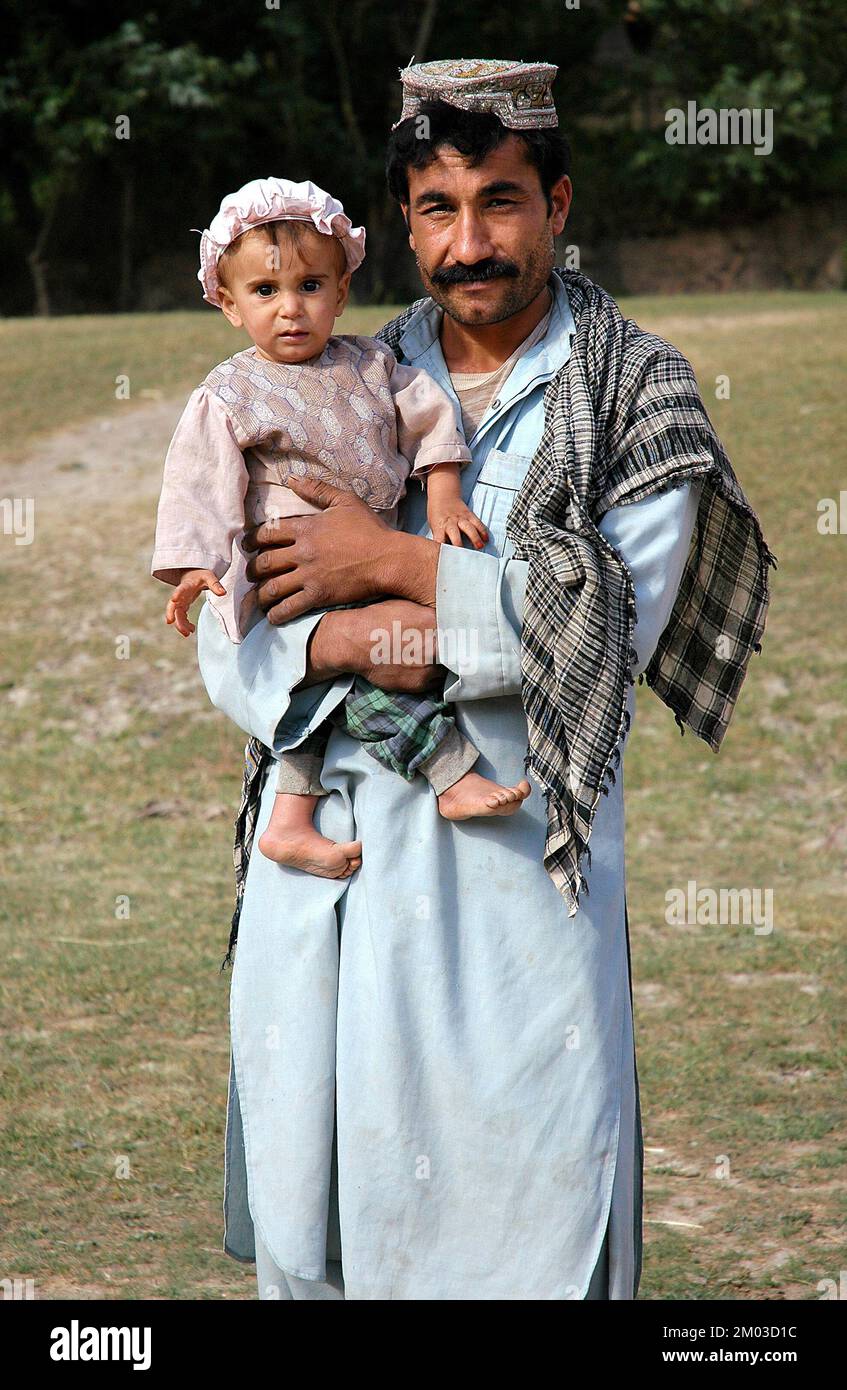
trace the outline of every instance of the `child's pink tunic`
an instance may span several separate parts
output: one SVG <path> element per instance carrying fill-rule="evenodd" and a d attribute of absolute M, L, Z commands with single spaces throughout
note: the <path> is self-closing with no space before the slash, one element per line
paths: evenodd
<path fill-rule="evenodd" d="M 155 577 L 176 584 L 180 569 L 210 568 L 228 591 L 225 598 L 206 594 L 231 640 L 241 642 L 256 606 L 255 591 L 245 575 L 248 556 L 241 544 L 245 530 L 268 519 L 317 511 L 284 484 L 292 477 L 310 477 L 354 493 L 394 525 L 407 477 L 421 475 L 438 462 L 466 463 L 471 456 L 457 424 L 453 403 L 426 372 L 400 365 L 387 345 L 370 337 L 333 335 L 319 356 L 296 365 L 267 361 L 252 346 L 217 366 L 190 396 L 166 456 L 151 570 Z"/>

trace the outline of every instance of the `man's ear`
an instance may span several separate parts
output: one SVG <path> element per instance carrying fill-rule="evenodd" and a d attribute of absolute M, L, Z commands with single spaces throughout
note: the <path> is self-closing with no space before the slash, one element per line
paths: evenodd
<path fill-rule="evenodd" d="M 408 233 L 408 238 L 410 247 L 414 252 L 416 249 L 416 244 L 411 229 L 409 219 L 409 204 L 400 202 L 400 205 Z"/>
<path fill-rule="evenodd" d="M 239 328 L 243 327 L 243 322 L 231 292 L 225 286 L 220 286 L 218 293 L 219 300 L 222 311 L 232 326 Z"/>
<path fill-rule="evenodd" d="M 571 181 L 568 175 L 564 175 L 551 187 L 549 197 L 554 209 L 551 214 L 553 235 L 559 235 L 563 230 L 568 216 L 573 194 L 573 189 Z"/>
<path fill-rule="evenodd" d="M 337 289 L 337 299 L 336 304 L 335 317 L 339 317 L 343 311 L 346 305 L 351 281 L 352 272 L 348 269 L 339 279 Z"/>

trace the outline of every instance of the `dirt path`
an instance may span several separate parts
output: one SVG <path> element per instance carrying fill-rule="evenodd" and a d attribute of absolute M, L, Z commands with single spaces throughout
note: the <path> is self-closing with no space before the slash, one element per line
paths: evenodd
<path fill-rule="evenodd" d="M 111 505 L 125 497 L 135 505 L 148 499 L 154 504 L 161 484 L 162 468 L 167 446 L 185 402 L 185 395 L 127 406 L 124 416 L 118 412 L 57 431 L 39 441 L 22 461 L 0 460 L 0 496 L 34 496 L 39 504 L 50 506 L 72 499 L 75 503 Z"/>

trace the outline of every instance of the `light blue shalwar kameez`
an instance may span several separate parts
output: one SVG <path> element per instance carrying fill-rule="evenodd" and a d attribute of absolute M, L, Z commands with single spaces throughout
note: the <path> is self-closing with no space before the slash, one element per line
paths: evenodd
<path fill-rule="evenodd" d="M 224 1249 L 239 1260 L 258 1258 L 259 1283 L 274 1282 L 269 1297 L 341 1297 L 340 1265 L 346 1299 L 467 1300 L 634 1298 L 640 1252 L 641 1152 L 625 912 L 623 773 L 597 805 L 588 892 L 574 918 L 543 868 L 544 802 L 539 787 L 516 816 L 451 823 L 439 818 L 435 795 L 423 777 L 407 784 L 334 727 L 326 756 L 317 824 L 333 840 L 363 840 L 363 868 L 343 882 L 312 877 L 267 860 L 253 845 L 231 984 L 232 1055 L 226 1144 Z M 442 632 L 476 634 L 476 658 L 449 672 L 446 688 L 461 727 L 481 752 L 477 770 L 509 784 L 522 776 L 527 730 L 520 699 L 519 646 L 526 564 L 511 558 L 504 523 L 542 432 L 544 386 L 569 355 L 574 326 L 563 285 L 553 276 L 555 300 L 547 335 L 521 358 L 469 442 L 474 460 L 463 472 L 465 498 L 491 531 L 485 552 L 442 546 L 437 577 L 437 623 Z M 210 698 L 242 728 L 278 751 L 296 744 L 345 695 L 350 678 L 295 691 L 306 670 L 307 641 L 321 611 L 274 629 L 262 620 L 239 647 L 229 643 L 206 604 L 198 625 L 200 666 Z M 696 517 L 699 483 L 608 511 L 599 527 L 629 565 L 637 597 L 636 674 L 646 666 L 673 607 Z M 405 363 L 428 370 L 459 407 L 437 338 L 441 311 L 430 305 L 411 318 L 402 341 Z M 405 529 L 427 535 L 424 492 L 413 484 L 406 504 Z M 266 826 L 275 793 L 273 775 L 265 786 L 255 838 Z"/>

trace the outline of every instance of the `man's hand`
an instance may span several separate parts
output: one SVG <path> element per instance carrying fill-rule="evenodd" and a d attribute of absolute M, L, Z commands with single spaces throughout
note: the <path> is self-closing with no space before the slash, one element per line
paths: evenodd
<path fill-rule="evenodd" d="M 415 693 L 423 691 L 444 677 L 444 670 L 437 665 L 435 609 L 400 599 L 391 599 L 364 607 L 331 611 L 322 618 L 315 628 L 310 641 L 307 671 L 302 684 L 309 685 L 350 672 L 360 675 L 384 691 L 399 690 Z"/>
<path fill-rule="evenodd" d="M 303 499 L 323 509 L 318 513 L 281 518 L 248 531 L 244 538 L 244 549 L 259 551 L 248 563 L 247 575 L 257 586 L 257 597 L 271 624 L 279 625 L 316 608 L 327 607 L 395 594 L 419 604 L 434 606 L 439 547 L 434 541 L 393 529 L 356 496 L 323 483 L 305 479 L 290 479 L 287 485 Z"/>

